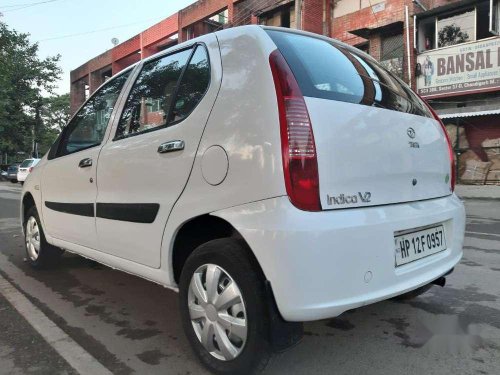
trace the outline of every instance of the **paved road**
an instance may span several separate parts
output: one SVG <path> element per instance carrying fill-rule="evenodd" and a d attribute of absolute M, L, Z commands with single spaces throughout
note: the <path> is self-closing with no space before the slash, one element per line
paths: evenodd
<path fill-rule="evenodd" d="M 434 287 L 424 295 L 408 302 L 385 301 L 349 312 L 338 318 L 305 324 L 306 337 L 300 345 L 276 357 L 267 370 L 267 374 L 410 374 L 500 374 L 500 201 L 470 201 L 466 202 L 468 214 L 467 237 L 462 261 L 449 278 L 446 288 Z M 20 188 L 8 183 L 0 183 L 0 275 L 9 280 L 75 341 L 111 371 L 117 374 L 204 374 L 190 350 L 181 330 L 176 293 L 130 275 L 104 267 L 74 255 L 64 255 L 61 267 L 53 270 L 34 272 L 24 261 L 23 243 L 17 216 Z M 0 295 L 0 373 L 71 374 L 76 373 Z"/>

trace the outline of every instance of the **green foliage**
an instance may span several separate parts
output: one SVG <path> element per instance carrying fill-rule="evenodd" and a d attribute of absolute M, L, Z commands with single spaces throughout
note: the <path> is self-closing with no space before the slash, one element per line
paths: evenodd
<path fill-rule="evenodd" d="M 469 40 L 469 36 L 467 32 L 461 30 L 460 26 L 454 24 L 450 24 L 452 25 L 447 25 L 440 29 L 438 33 L 438 42 L 439 47 L 451 46 L 457 44 L 466 42 Z"/>
<path fill-rule="evenodd" d="M 67 94 L 51 96 L 49 97 L 43 98 L 43 106 L 41 115 L 44 123 L 48 126 L 60 132 L 69 120 L 71 116 L 70 113 L 70 97 L 68 92 Z"/>
<path fill-rule="evenodd" d="M 42 94 L 53 94 L 53 90 L 61 72 L 58 64 L 60 56 L 54 56 L 43 59 L 38 58 L 38 44 L 29 42 L 29 34 L 22 33 L 9 29 L 5 23 L 0 22 L 0 154 L 14 155 L 18 152 L 25 152 L 27 156 L 31 154 L 33 137 L 37 140 L 39 134 L 50 133 L 45 127 L 51 128 L 50 124 L 43 124 L 40 112 L 44 101 Z"/>

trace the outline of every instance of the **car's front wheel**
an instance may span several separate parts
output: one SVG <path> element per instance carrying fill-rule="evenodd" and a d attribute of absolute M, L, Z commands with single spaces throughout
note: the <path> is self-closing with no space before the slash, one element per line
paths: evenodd
<path fill-rule="evenodd" d="M 27 262 L 34 268 L 44 268 L 54 266 L 58 261 L 63 252 L 62 250 L 50 244 L 46 241 L 40 219 L 36 208 L 33 206 L 28 209 L 25 219 L 24 224 L 25 245 Z"/>
<path fill-rule="evenodd" d="M 218 239 L 206 243 L 197 248 L 188 258 L 182 271 L 180 285 L 181 313 L 185 332 L 193 349 L 205 366 L 215 373 L 224 374 L 245 374 L 263 370 L 271 355 L 268 334 L 269 317 L 265 307 L 265 286 L 260 270 L 248 253 L 243 242 L 235 239 Z"/>

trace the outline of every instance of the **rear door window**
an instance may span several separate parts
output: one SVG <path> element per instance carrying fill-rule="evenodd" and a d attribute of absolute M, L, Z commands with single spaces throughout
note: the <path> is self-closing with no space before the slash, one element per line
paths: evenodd
<path fill-rule="evenodd" d="M 115 139 L 123 138 L 159 129 L 166 127 L 168 123 L 167 119 L 179 80 L 184 69 L 192 53 L 192 48 L 178 52 L 145 63 L 130 93 L 121 117 L 116 134 Z"/>
<path fill-rule="evenodd" d="M 428 117 L 432 117 L 426 106 L 408 86 L 372 58 L 352 48 L 336 43 L 313 37 L 286 32 L 271 30 L 266 30 L 286 60 L 298 82 L 304 96 L 320 98 L 378 107 Z"/>
<path fill-rule="evenodd" d="M 164 128 L 179 122 L 186 118 L 193 110 L 201 100 L 209 86 L 210 76 L 210 67 L 206 48 L 202 45 L 195 46 L 145 63 L 130 93 L 117 129 L 115 140 L 132 136 Z"/>
<path fill-rule="evenodd" d="M 180 83 L 171 113 L 170 121 L 177 122 L 182 120 L 187 117 L 201 100 L 208 88 L 210 80 L 210 73 L 208 57 L 206 50 L 202 45 L 198 45 L 185 71 Z"/>
<path fill-rule="evenodd" d="M 20 166 L 20 168 L 26 168 L 31 166 L 34 160 L 30 159 L 26 159 L 28 160 L 24 160 Z"/>

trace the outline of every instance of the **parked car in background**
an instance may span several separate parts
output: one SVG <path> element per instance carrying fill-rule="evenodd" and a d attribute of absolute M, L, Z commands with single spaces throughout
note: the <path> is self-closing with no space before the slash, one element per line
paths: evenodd
<path fill-rule="evenodd" d="M 322 36 L 294 30 L 244 25 L 186 41 L 121 71 L 98 89 L 73 117 L 23 187 L 21 214 L 28 262 L 35 269 L 55 263 L 65 249 L 179 291 L 182 325 L 195 354 L 210 370 L 220 374 L 242 374 L 265 367 L 271 354 L 297 342 L 301 335 L 302 322 L 335 317 L 351 309 L 416 291 L 420 292 L 433 283 L 444 284 L 444 278 L 461 259 L 465 224 L 465 208 L 454 192 L 454 171 L 451 145 L 441 121 L 409 87 L 372 58 L 355 48 Z"/>
<path fill-rule="evenodd" d="M 38 164 L 41 159 L 35 158 L 31 158 L 29 159 L 25 159 L 21 164 L 17 173 L 17 181 L 23 184 L 27 177 L 31 172 L 36 165 Z"/>
<path fill-rule="evenodd" d="M 12 183 L 16 183 L 18 182 L 17 178 L 17 174 L 19 169 L 20 164 L 19 163 L 15 163 L 15 164 L 10 165 L 7 170 L 7 177 Z"/>

